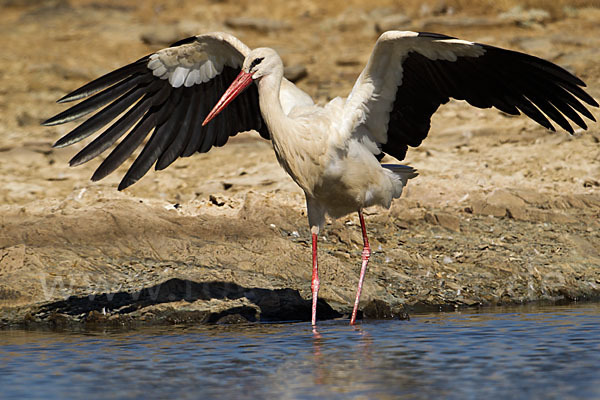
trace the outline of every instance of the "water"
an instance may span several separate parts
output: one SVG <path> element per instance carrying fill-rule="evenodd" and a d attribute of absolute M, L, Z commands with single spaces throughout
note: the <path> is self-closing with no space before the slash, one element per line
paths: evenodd
<path fill-rule="evenodd" d="M 411 321 L 382 321 L 361 323 L 358 327 L 349 327 L 346 320 L 320 323 L 315 334 L 308 323 L 194 327 L 175 327 L 127 332 L 56 332 L 0 331 L 0 398 L 76 398 L 100 399 L 123 398 L 322 399 L 454 398 L 459 399 L 503 398 L 543 399 L 600 398 L 600 303 L 565 306 L 507 308 L 420 315 L 413 315 Z"/>

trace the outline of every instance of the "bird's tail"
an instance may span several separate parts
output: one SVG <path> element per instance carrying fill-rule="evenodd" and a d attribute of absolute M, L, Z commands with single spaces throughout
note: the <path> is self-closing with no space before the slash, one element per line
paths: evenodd
<path fill-rule="evenodd" d="M 406 185 L 408 180 L 415 177 L 419 174 L 416 169 L 412 167 L 404 165 L 390 164 L 382 164 L 381 166 L 390 172 L 391 177 L 395 182 L 394 189 L 394 193 L 393 197 L 396 198 L 400 197 L 402 190 Z"/>
<path fill-rule="evenodd" d="M 393 164 L 381 164 L 382 167 L 389 170 L 401 178 L 405 186 L 408 180 L 418 176 L 418 173 L 416 169 L 410 166 Z"/>

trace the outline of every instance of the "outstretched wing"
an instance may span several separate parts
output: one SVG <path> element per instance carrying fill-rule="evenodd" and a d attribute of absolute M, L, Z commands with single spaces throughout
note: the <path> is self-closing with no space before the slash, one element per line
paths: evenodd
<path fill-rule="evenodd" d="M 428 134 L 431 117 L 441 104 L 445 104 L 452 98 L 463 100 L 478 108 L 494 107 L 508 114 L 517 115 L 521 112 L 548 129 L 554 130 L 551 120 L 567 131 L 573 133 L 569 120 L 584 129 L 588 128 L 579 113 L 595 122 L 594 117 L 582 102 L 597 108 L 598 103 L 580 87 L 585 87 L 584 82 L 559 66 L 536 57 L 487 45 L 465 41 L 439 34 L 390 31 L 380 35 L 366 68 L 362 72 L 346 102 L 344 110 L 345 131 L 376 144 L 383 152 L 402 160 L 405 156 L 408 146 L 418 147 Z"/>
<path fill-rule="evenodd" d="M 71 160 L 70 165 L 74 166 L 88 161 L 105 151 L 124 135 L 129 133 L 114 149 L 95 171 L 92 180 L 96 181 L 108 175 L 124 162 L 153 130 L 152 135 L 120 183 L 119 190 L 130 186 L 143 176 L 154 163 L 157 170 L 164 169 L 179 157 L 187 157 L 197 152 L 206 152 L 214 146 L 223 146 L 231 136 L 243 131 L 255 130 L 268 140 L 270 135 L 260 113 L 257 88 L 253 85 L 236 99 L 231 105 L 206 126 L 202 127 L 202 121 L 239 72 L 244 59 L 251 50 L 234 36 L 224 33 L 214 33 L 188 38 L 105 75 L 89 83 L 60 99 L 60 103 L 88 98 L 46 121 L 43 125 L 55 125 L 72 121 L 106 106 L 56 142 L 55 147 L 64 147 L 77 142 L 110 125 Z"/>

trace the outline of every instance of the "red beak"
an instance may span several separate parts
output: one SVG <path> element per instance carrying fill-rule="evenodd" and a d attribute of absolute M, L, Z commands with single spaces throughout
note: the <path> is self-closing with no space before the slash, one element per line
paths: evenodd
<path fill-rule="evenodd" d="M 252 74 L 241 71 L 205 119 L 202 124 L 203 127 L 209 122 L 217 115 L 252 83 Z"/>

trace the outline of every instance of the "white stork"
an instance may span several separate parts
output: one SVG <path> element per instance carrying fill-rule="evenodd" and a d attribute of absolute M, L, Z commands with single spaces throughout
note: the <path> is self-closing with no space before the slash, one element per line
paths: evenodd
<path fill-rule="evenodd" d="M 163 170 L 176 159 L 224 145 L 229 137 L 243 131 L 257 130 L 263 138 L 271 140 L 279 163 L 306 194 L 308 220 L 312 235 L 312 324 L 316 324 L 316 309 L 319 286 L 317 255 L 317 236 L 324 225 L 326 213 L 335 218 L 358 211 L 364 243 L 358 288 L 350 323 L 355 323 L 365 271 L 371 254 L 362 209 L 376 204 L 389 208 L 393 198 L 399 197 L 408 180 L 418 175 L 413 168 L 401 165 L 382 165 L 379 161 L 386 153 L 402 161 L 409 146 L 418 147 L 428 134 L 432 114 L 451 98 L 463 100 L 478 108 L 494 107 L 513 116 L 523 113 L 547 129 L 554 130 L 551 120 L 570 133 L 574 131 L 567 118 L 583 129 L 588 128 L 580 114 L 595 122 L 593 115 L 582 103 L 597 107 L 598 103 L 582 89 L 584 82 L 557 65 L 530 55 L 432 33 L 389 31 L 379 37 L 369 60 L 347 99 L 335 98 L 324 106 L 315 105 L 311 97 L 283 77 L 283 63 L 278 54 L 270 48 L 250 49 L 234 36 L 224 33 L 211 33 L 188 38 L 96 79 L 57 101 L 61 103 L 88 98 L 46 121 L 43 125 L 55 125 L 72 121 L 107 105 L 56 142 L 55 147 L 71 145 L 110 125 L 70 161 L 71 167 L 86 162 L 104 152 L 126 133 L 125 137 L 104 160 L 92 176 L 93 181 L 102 179 L 124 162 L 153 130 L 152 134 L 117 188 L 122 190 L 136 182 L 154 165 L 156 170 Z"/>

